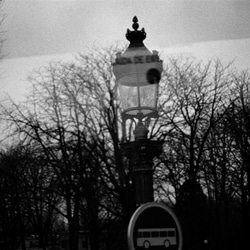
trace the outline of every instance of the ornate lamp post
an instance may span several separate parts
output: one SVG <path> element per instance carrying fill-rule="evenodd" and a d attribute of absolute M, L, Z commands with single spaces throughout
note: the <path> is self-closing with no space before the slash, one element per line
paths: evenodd
<path fill-rule="evenodd" d="M 143 41 L 146 37 L 145 29 L 138 30 L 139 26 L 137 17 L 133 17 L 133 31 L 127 30 L 126 37 L 130 43 L 127 49 L 122 53 L 117 53 L 115 62 L 113 66 L 113 71 L 116 78 L 122 105 L 123 135 L 124 140 L 126 140 L 126 123 L 128 119 L 137 122 L 134 131 L 134 141 L 128 141 L 121 143 L 125 154 L 130 160 L 132 166 L 136 200 L 137 205 L 153 201 L 153 165 L 152 161 L 154 157 L 161 153 L 162 142 L 149 140 L 147 137 L 148 133 L 148 129 L 145 124 L 145 121 L 150 118 L 157 118 L 158 114 L 157 107 L 158 88 L 162 70 L 162 62 L 159 58 L 157 50 L 152 53 L 144 46 Z"/>

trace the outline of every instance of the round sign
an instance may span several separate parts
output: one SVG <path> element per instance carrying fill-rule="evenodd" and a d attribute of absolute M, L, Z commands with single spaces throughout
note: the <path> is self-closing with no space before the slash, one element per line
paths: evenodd
<path fill-rule="evenodd" d="M 152 68 L 148 70 L 146 74 L 148 75 L 146 75 L 148 83 L 152 84 L 159 83 L 159 82 L 161 78 L 161 73 L 158 69 Z"/>
<path fill-rule="evenodd" d="M 163 249 L 180 250 L 182 249 L 182 234 L 180 225 L 178 220 L 175 214 L 170 208 L 163 204 L 154 202 L 150 202 L 143 205 L 138 208 L 133 215 L 129 223 L 128 232 L 128 242 L 130 250 L 144 249 L 157 250 Z"/>

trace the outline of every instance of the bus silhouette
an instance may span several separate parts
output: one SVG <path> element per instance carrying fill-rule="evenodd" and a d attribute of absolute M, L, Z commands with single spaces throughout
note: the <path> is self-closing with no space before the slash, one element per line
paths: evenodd
<path fill-rule="evenodd" d="M 176 235 L 176 229 L 174 228 L 155 228 L 153 229 L 138 229 L 137 240 L 136 238 L 136 243 L 138 247 L 143 247 L 147 249 L 151 246 L 164 246 L 167 248 L 172 245 L 176 245 L 177 244 Z"/>

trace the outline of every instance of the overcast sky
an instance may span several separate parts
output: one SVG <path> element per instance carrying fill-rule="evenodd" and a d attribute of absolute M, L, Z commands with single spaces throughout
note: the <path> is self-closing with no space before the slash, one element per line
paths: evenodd
<path fill-rule="evenodd" d="M 227 61 L 235 59 L 235 65 L 240 68 L 250 68 L 250 0 L 145 0 L 141 1 L 135 0 L 48 0 L 5 0 L 3 10 L 7 15 L 4 25 L 6 32 L 6 40 L 3 51 L 6 56 L 0 64 L 0 69 L 3 73 L 0 87 L 3 94 L 8 93 L 15 98 L 22 97 L 27 88 L 25 78 L 32 70 L 38 68 L 50 60 L 69 59 L 72 55 L 90 48 L 95 43 L 102 46 L 118 41 L 126 41 L 125 37 L 126 29 L 131 28 L 133 15 L 138 16 L 140 28 L 144 27 L 147 34 L 145 44 L 150 50 L 157 49 L 166 55 L 179 55 L 190 56 L 200 59 L 212 58 L 217 57 Z"/>

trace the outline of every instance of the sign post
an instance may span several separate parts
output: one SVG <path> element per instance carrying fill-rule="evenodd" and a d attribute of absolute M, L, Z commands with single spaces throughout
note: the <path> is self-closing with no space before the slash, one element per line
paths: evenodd
<path fill-rule="evenodd" d="M 164 204 L 153 202 L 149 202 L 139 207 L 135 212 L 131 218 L 128 229 L 128 238 L 129 250 L 138 250 L 142 249 L 159 250 L 163 249 L 180 250 L 182 249 L 183 242 L 181 228 L 178 220 L 176 216 L 172 210 Z"/>

